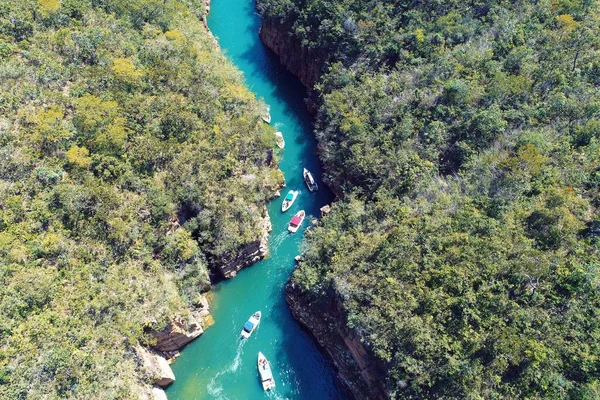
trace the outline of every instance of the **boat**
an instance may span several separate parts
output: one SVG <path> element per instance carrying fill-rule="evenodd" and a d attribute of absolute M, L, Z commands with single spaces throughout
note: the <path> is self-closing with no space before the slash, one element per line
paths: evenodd
<path fill-rule="evenodd" d="M 301 225 L 306 215 L 304 210 L 302 210 L 297 213 L 294 216 L 291 220 L 288 227 L 288 231 L 292 233 L 298 232 L 297 231 Z"/>
<path fill-rule="evenodd" d="M 264 122 L 269 123 L 271 122 L 270 108 L 268 107 L 267 107 L 261 117 L 262 118 Z"/>
<path fill-rule="evenodd" d="M 277 141 L 276 143 L 279 148 L 282 149 L 285 147 L 285 142 L 282 134 L 283 133 L 278 131 L 278 132 L 275 133 L 276 139 L 277 137 Z"/>
<path fill-rule="evenodd" d="M 290 190 L 284 199 L 282 205 L 281 209 L 283 213 L 284 212 L 287 211 L 293 204 L 297 197 L 299 192 L 298 191 Z"/>
<path fill-rule="evenodd" d="M 265 356 L 260 352 L 258 354 L 258 368 L 264 392 L 265 391 L 275 388 L 275 384 L 269 362 L 267 360 Z"/>
<path fill-rule="evenodd" d="M 311 192 L 314 192 L 318 190 L 318 185 L 313 176 L 306 168 L 304 168 L 303 173 L 303 177 L 306 184 L 308 188 Z"/>
<path fill-rule="evenodd" d="M 261 317 L 261 313 L 262 312 L 258 311 L 253 314 L 245 324 L 241 332 L 241 337 L 245 339 L 250 337 L 254 330 L 256 329 L 260 322 Z"/>

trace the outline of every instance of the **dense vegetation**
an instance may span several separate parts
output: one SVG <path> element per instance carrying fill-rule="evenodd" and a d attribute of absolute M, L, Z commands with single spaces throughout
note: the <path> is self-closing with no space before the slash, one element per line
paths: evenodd
<path fill-rule="evenodd" d="M 261 104 L 244 87 L 240 74 L 216 50 L 216 45 L 203 26 L 204 6 L 201 0 L 13 0 L 0 2 L 0 283 L 0 398 L 12 399 L 35 398 L 139 398 L 141 387 L 151 382 L 138 365 L 132 350 L 140 341 L 145 343 L 144 328 L 161 329 L 176 315 L 185 319 L 187 309 L 209 285 L 207 265 L 261 236 L 262 205 L 282 178 L 267 154 L 274 144 L 274 133 L 260 121 Z"/>
<path fill-rule="evenodd" d="M 320 105 L 316 130 L 331 183 L 346 196 L 308 237 L 306 259 L 292 278 L 307 299 L 317 306 L 335 300 L 347 312 L 347 325 L 356 330 L 387 373 L 384 384 L 391 398 L 600 398 L 600 221 L 598 216 L 600 176 L 600 42 L 598 36 L 600 9 L 595 1 L 406 1 L 262 0 L 258 7 L 265 17 L 279 20 L 303 46 L 330 55 L 317 89 Z"/>

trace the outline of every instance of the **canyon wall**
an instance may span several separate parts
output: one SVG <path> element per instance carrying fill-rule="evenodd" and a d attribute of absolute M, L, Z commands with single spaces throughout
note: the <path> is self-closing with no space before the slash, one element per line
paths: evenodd
<path fill-rule="evenodd" d="M 294 38 L 291 34 L 291 27 L 276 19 L 267 18 L 263 20 L 259 33 L 260 38 L 267 47 L 277 54 L 282 65 L 298 78 L 307 89 L 311 89 L 318 80 L 322 66 L 325 60 L 325 55 L 316 51 L 303 48 Z"/>
<path fill-rule="evenodd" d="M 353 398 L 359 400 L 387 400 L 389 397 L 380 378 L 385 375 L 374 358 L 360 340 L 360 336 L 347 326 L 345 314 L 339 302 L 332 296 L 328 296 L 328 304 L 313 304 L 298 291 L 293 284 L 289 283 L 286 288 L 286 299 L 295 319 L 305 327 L 318 344 L 334 363 L 340 380 L 344 387 Z"/>
<path fill-rule="evenodd" d="M 323 67 L 327 59 L 327 55 L 321 51 L 304 48 L 299 42 L 291 33 L 291 26 L 274 18 L 264 18 L 262 22 L 259 34 L 262 42 L 279 57 L 280 62 L 286 69 L 297 77 L 307 90 L 306 106 L 308 111 L 313 117 L 317 116 L 319 106 L 317 96 L 313 89 L 319 78 Z M 344 197 L 341 185 L 331 177 L 335 175 L 330 174 L 327 165 L 322 165 L 323 169 L 322 180 L 332 191 L 339 200 Z M 318 145 L 318 153 L 321 149 Z"/>
<path fill-rule="evenodd" d="M 203 327 L 210 325 L 209 306 L 208 299 L 202 295 L 195 308 L 191 310 L 189 316 L 174 318 L 163 330 L 151 333 L 155 341 L 152 347 L 166 358 L 171 358 L 177 354 L 180 350 L 204 332 Z"/>
<path fill-rule="evenodd" d="M 263 208 L 262 231 L 261 237 L 257 240 L 246 245 L 238 252 L 218 262 L 217 267 L 218 270 L 224 278 L 231 278 L 235 277 L 238 271 L 245 267 L 253 264 L 265 258 L 268 254 L 268 243 L 269 233 L 272 228 L 270 218 L 265 207 Z"/>

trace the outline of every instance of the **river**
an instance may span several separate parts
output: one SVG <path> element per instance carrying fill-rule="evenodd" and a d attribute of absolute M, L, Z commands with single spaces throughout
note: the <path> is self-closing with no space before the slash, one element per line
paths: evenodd
<path fill-rule="evenodd" d="M 284 287 L 294 268 L 294 257 L 301 252 L 302 232 L 291 235 L 287 231 L 287 224 L 295 212 L 303 208 L 310 215 L 318 218 L 321 206 L 331 203 L 333 196 L 323 185 L 317 193 L 310 193 L 302 181 L 303 166 L 320 178 L 321 173 L 316 153 L 316 142 L 312 133 L 311 120 L 304 104 L 305 90 L 297 79 L 280 66 L 277 57 L 265 48 L 258 37 L 260 19 L 255 12 L 253 0 L 212 0 L 208 24 L 222 49 L 243 73 L 250 89 L 270 106 L 273 126 L 282 132 L 286 143 L 280 162 L 280 167 L 286 178 L 287 187 L 282 190 L 283 196 L 290 188 L 301 191 L 294 205 L 283 215 L 280 209 L 282 198 L 276 199 L 267 205 L 273 228 L 269 241 L 270 257 L 239 272 L 236 278 L 215 285 L 212 290 L 211 313 L 216 321 L 202 336 L 185 348 L 172 366 L 177 381 L 166 390 L 169 400 L 210 399 L 260 399 L 264 398 L 297 399 L 344 399 L 344 393 L 337 382 L 332 364 L 319 351 L 314 343 L 293 318 L 285 302 Z M 270 360 L 277 388 L 269 394 L 263 392 L 256 367 L 258 350 Z M 242 326 L 251 314 L 258 310 L 262 310 L 262 322 L 249 340 L 240 342 L 239 336 Z M 305 220 L 303 229 L 310 224 Z"/>

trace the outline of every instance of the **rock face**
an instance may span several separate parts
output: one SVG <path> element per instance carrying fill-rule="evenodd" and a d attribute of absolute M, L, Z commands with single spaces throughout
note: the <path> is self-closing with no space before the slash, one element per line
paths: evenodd
<path fill-rule="evenodd" d="M 340 379 L 353 398 L 358 399 L 381 400 L 390 398 L 380 378 L 384 373 L 362 343 L 358 334 L 347 327 L 344 312 L 339 301 L 333 300 L 323 308 L 307 303 L 292 286 L 288 285 L 286 298 L 294 316 L 312 335 L 317 342 L 332 359 L 338 371 Z M 290 34 L 291 27 L 275 19 L 265 18 L 262 23 L 259 35 L 263 43 L 278 55 L 281 63 L 300 80 L 310 93 L 318 79 L 328 55 L 304 47 Z M 335 180 L 334 175 L 324 164 L 322 180 L 334 193 L 339 200 L 344 198 L 340 183 Z M 312 94 L 307 102 L 307 107 L 312 116 L 316 115 L 317 105 Z M 330 207 L 325 207 L 321 210 L 323 216 L 329 213 Z M 318 152 L 322 152 L 319 145 Z"/>
<path fill-rule="evenodd" d="M 345 314 L 337 300 L 330 300 L 329 304 L 319 306 L 310 303 L 294 288 L 293 284 L 288 282 L 286 299 L 294 316 L 309 332 L 325 352 L 332 360 L 337 369 L 340 380 L 349 393 L 354 399 L 365 400 L 387 400 L 389 397 L 380 378 L 385 374 L 380 369 L 375 359 L 370 354 L 367 348 L 362 343 L 358 334 L 348 328 L 345 322 Z"/>
<path fill-rule="evenodd" d="M 190 342 L 202 334 L 204 331 L 202 327 L 202 321 L 209 313 L 209 308 L 207 299 L 202 296 L 198 308 L 194 309 L 186 320 L 182 318 L 177 318 L 170 322 L 168 326 L 161 331 L 153 332 L 152 335 L 156 340 L 156 344 L 152 347 L 163 354 L 168 358 L 172 357 L 175 353 L 184 347 Z"/>
<path fill-rule="evenodd" d="M 202 22 L 206 31 L 209 35 L 213 42 L 216 48 L 219 49 L 220 47 L 216 39 L 210 30 L 208 26 L 207 20 L 210 10 L 211 0 L 203 0 L 204 6 L 204 15 L 202 19 Z"/>
<path fill-rule="evenodd" d="M 321 51 L 308 49 L 303 47 L 300 42 L 291 35 L 291 27 L 287 24 L 273 18 L 264 18 L 260 27 L 259 35 L 263 43 L 270 49 L 279 56 L 280 61 L 283 66 L 297 77 L 308 90 L 308 97 L 306 100 L 306 105 L 309 112 L 315 118 L 318 111 L 318 105 L 315 92 L 312 89 L 319 79 L 322 67 L 327 60 L 327 55 Z M 323 165 L 323 171 L 322 180 L 333 192 L 338 199 L 344 199 L 344 194 L 341 188 L 341 183 L 334 178 L 336 174 L 329 170 L 328 165 Z M 318 153 L 323 152 L 320 143 L 317 148 Z"/>
<path fill-rule="evenodd" d="M 167 400 L 167 397 L 165 392 L 161 389 L 157 387 L 154 387 L 152 390 L 152 396 L 153 400 Z"/>
<path fill-rule="evenodd" d="M 248 244 L 241 249 L 241 251 L 227 259 L 221 261 L 218 266 L 218 269 L 224 278 L 231 278 L 235 277 L 238 271 L 243 268 L 259 261 L 268 255 L 268 234 L 272 229 L 270 218 L 265 207 L 263 210 L 264 216 L 262 220 L 262 233 L 261 239 Z"/>
<path fill-rule="evenodd" d="M 291 27 L 276 19 L 270 18 L 263 19 L 259 34 L 260 38 L 265 45 L 279 56 L 281 64 L 298 78 L 307 89 L 312 89 L 318 78 L 326 55 L 319 52 L 304 48 L 301 45 L 296 39 L 291 36 Z"/>
<path fill-rule="evenodd" d="M 138 345 L 136 352 L 140 361 L 146 372 L 152 379 L 154 384 L 161 387 L 166 387 L 175 381 L 175 377 L 166 359 L 160 355 Z"/>

